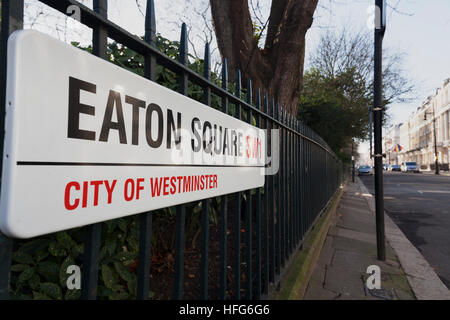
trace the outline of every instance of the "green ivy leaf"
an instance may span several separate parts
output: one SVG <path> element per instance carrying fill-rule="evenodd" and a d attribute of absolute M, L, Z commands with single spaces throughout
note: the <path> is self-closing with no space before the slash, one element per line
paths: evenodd
<path fill-rule="evenodd" d="M 110 296 L 113 292 L 114 291 L 108 288 L 103 285 L 99 284 L 97 292 L 99 297 L 104 297 L 106 298 Z"/>
<path fill-rule="evenodd" d="M 40 283 L 40 279 L 39 275 L 35 273 L 28 282 L 29 285 L 32 290 L 37 290 L 39 287 Z"/>
<path fill-rule="evenodd" d="M 56 237 L 59 244 L 66 249 L 71 249 L 73 242 L 72 238 L 69 236 L 67 232 L 60 232 L 56 234 Z"/>
<path fill-rule="evenodd" d="M 114 257 L 115 259 L 120 261 L 123 262 L 133 260 L 137 258 L 137 253 L 129 252 L 125 251 L 117 253 Z"/>
<path fill-rule="evenodd" d="M 138 252 L 139 248 L 139 242 L 136 238 L 132 237 L 129 237 L 127 241 L 130 251 L 134 252 Z"/>
<path fill-rule="evenodd" d="M 46 237 L 41 237 L 34 240 L 28 241 L 23 244 L 18 251 L 19 252 L 27 253 L 32 255 L 36 252 L 40 250 L 46 250 L 47 247 L 54 237 L 53 235 L 50 235 Z"/>
<path fill-rule="evenodd" d="M 129 294 L 125 291 L 123 290 L 119 290 L 121 291 L 116 291 L 111 294 L 108 298 L 111 300 L 125 300 L 129 298 Z"/>
<path fill-rule="evenodd" d="M 101 270 L 103 281 L 104 282 L 106 287 L 112 289 L 113 289 L 115 284 L 116 284 L 118 279 L 117 278 L 110 267 L 106 265 L 102 265 Z"/>
<path fill-rule="evenodd" d="M 66 256 L 67 254 L 66 250 L 62 246 L 62 245 L 57 242 L 51 242 L 49 245 L 49 251 L 53 256 L 58 257 Z"/>
<path fill-rule="evenodd" d="M 118 223 L 118 225 L 119 229 L 123 231 L 124 232 L 128 231 L 127 230 L 127 224 L 125 219 L 120 219 Z"/>
<path fill-rule="evenodd" d="M 11 266 L 11 271 L 16 272 L 21 272 L 30 267 L 29 265 L 25 264 L 16 264 Z"/>
<path fill-rule="evenodd" d="M 116 219 L 112 220 L 110 220 L 105 222 L 106 226 L 107 226 L 106 231 L 108 233 L 112 233 L 116 228 L 118 223 Z"/>
<path fill-rule="evenodd" d="M 124 263 L 119 262 L 115 261 L 117 262 L 114 262 L 114 267 L 116 271 L 122 279 L 128 282 L 128 281 L 132 281 L 134 279 L 134 275 L 128 271 L 126 267 L 122 264 Z"/>
<path fill-rule="evenodd" d="M 113 256 L 116 250 L 117 246 L 117 240 L 112 238 L 108 238 L 105 242 L 105 248 L 106 252 L 109 256 Z"/>
<path fill-rule="evenodd" d="M 80 299 L 81 295 L 81 290 L 74 289 L 72 290 L 67 290 L 67 291 L 64 298 L 66 300 L 76 300 Z"/>
<path fill-rule="evenodd" d="M 33 291 L 33 299 L 36 300 L 51 300 L 51 298 L 45 294 L 41 292 L 37 291 Z"/>
<path fill-rule="evenodd" d="M 24 283 L 24 282 L 29 280 L 35 273 L 35 269 L 34 267 L 30 267 L 26 269 L 19 275 L 18 280 L 19 283 Z"/>
<path fill-rule="evenodd" d="M 61 298 L 62 300 L 62 293 L 61 289 L 57 284 L 53 283 L 45 282 L 46 283 L 41 283 L 40 286 L 41 292 L 50 297 L 51 298 L 60 300 Z"/>
<path fill-rule="evenodd" d="M 13 254 L 13 258 L 12 256 L 13 261 L 23 264 L 32 264 L 34 263 L 33 259 L 31 255 L 23 252 L 20 250 Z"/>
<path fill-rule="evenodd" d="M 58 282 L 59 277 L 59 272 L 60 268 L 58 264 L 54 262 L 48 261 L 44 261 L 40 262 L 37 268 L 38 273 L 44 277 L 47 281 L 52 282 Z"/>
<path fill-rule="evenodd" d="M 49 253 L 47 249 L 41 249 L 38 251 L 37 252 L 35 256 L 36 261 L 39 262 L 43 260 L 49 256 Z"/>
<path fill-rule="evenodd" d="M 74 257 L 76 257 L 82 255 L 84 252 L 84 244 L 82 243 L 77 245 L 76 245 L 72 247 L 72 252 Z"/>
<path fill-rule="evenodd" d="M 135 277 L 134 276 L 131 280 L 127 281 L 127 285 L 129 294 L 132 296 L 136 296 L 137 290 L 137 278 Z"/>

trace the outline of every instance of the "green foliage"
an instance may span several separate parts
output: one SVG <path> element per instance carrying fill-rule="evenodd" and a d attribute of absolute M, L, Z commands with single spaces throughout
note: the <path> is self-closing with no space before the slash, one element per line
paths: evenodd
<path fill-rule="evenodd" d="M 341 158 L 344 158 L 343 149 L 350 142 L 353 137 L 363 139 L 367 137 L 369 120 L 368 112 L 372 100 L 366 89 L 366 85 L 364 79 L 360 76 L 356 70 L 352 68 L 339 73 L 335 76 L 330 76 L 316 69 L 312 69 L 306 72 L 304 76 L 304 88 L 299 101 L 299 106 L 298 117 L 307 125 L 317 132 Z"/>
<path fill-rule="evenodd" d="M 66 273 L 69 265 L 79 265 L 83 270 L 84 235 L 83 228 L 77 228 L 24 241 L 15 241 L 15 245 L 11 270 L 10 298 L 14 299 L 57 300 L 72 300 L 80 298 L 81 290 L 68 290 L 67 285 L 67 280 L 70 275 Z M 135 299 L 137 287 L 137 261 L 139 249 L 139 215 L 111 220 L 103 223 L 101 245 L 99 257 L 99 274 L 98 293 L 99 299 L 112 300 Z M 153 211 L 153 227 L 152 252 L 171 250 L 173 245 L 165 236 L 174 224 L 175 209 L 171 208 L 166 208 L 159 210 Z M 111 62 L 134 73 L 143 76 L 144 58 L 131 50 L 114 42 L 108 44 L 108 57 Z M 201 202 L 187 204 L 187 211 L 192 213 L 187 215 L 186 223 L 188 232 L 194 233 L 200 228 Z M 156 82 L 174 90 L 178 90 L 178 77 L 170 71 L 158 66 Z M 160 50 L 173 59 L 177 59 L 179 43 L 170 41 L 158 35 L 157 40 L 157 45 Z M 217 223 L 217 214 L 220 203 L 220 197 L 211 201 L 210 211 L 211 223 Z M 203 95 L 203 90 L 189 83 L 189 96 L 201 102 Z M 203 61 L 196 59 L 189 63 L 189 67 L 198 73 L 203 74 Z M 219 109 L 219 99 L 213 96 L 213 105 Z M 219 75 L 211 74 L 212 81 L 219 83 Z M 82 47 L 81 49 L 91 52 L 92 47 Z M 78 42 L 72 45 L 79 47 Z M 150 298 L 154 293 L 150 292 Z"/>

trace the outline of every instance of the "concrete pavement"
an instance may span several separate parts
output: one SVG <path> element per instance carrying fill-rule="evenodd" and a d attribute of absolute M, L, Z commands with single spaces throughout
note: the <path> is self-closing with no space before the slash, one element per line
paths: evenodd
<path fill-rule="evenodd" d="M 405 274 L 395 253 L 391 246 L 386 244 L 387 258 L 385 262 L 380 262 L 376 258 L 375 217 L 365 197 L 371 195 L 363 191 L 359 183 L 348 182 L 344 187 L 344 192 L 336 214 L 333 219 L 318 261 L 310 278 L 304 299 L 309 300 L 351 299 L 366 300 L 411 300 L 415 298 Z M 379 266 L 381 270 L 381 289 L 368 290 L 366 286 L 366 281 L 370 274 L 366 273 L 368 267 L 374 265 Z"/>
<path fill-rule="evenodd" d="M 425 258 L 447 287 L 450 288 L 450 234 L 450 177 L 422 174 L 384 172 L 384 203 L 385 211 L 410 241 Z M 374 194 L 374 178 L 364 176 L 360 178 L 371 194 Z"/>

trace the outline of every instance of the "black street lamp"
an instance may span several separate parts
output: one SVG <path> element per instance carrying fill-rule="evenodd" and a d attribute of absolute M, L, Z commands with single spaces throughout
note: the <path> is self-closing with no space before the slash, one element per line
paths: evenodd
<path fill-rule="evenodd" d="M 425 122 L 427 120 L 427 116 L 428 114 L 433 115 L 433 134 L 434 140 L 435 158 L 435 174 L 438 175 L 440 174 L 439 164 L 438 157 L 437 144 L 436 127 L 436 123 L 435 110 L 433 105 L 433 111 L 432 113 L 426 112 L 424 114 L 424 118 Z"/>
<path fill-rule="evenodd" d="M 382 47 L 383 39 L 386 27 L 386 0 L 375 0 L 375 28 L 374 59 L 374 103 L 372 111 L 373 112 L 374 132 L 375 183 L 376 226 L 377 252 L 377 259 L 381 261 L 386 261 L 385 244 L 384 207 L 383 186 L 383 170 L 382 165 L 383 161 L 382 144 L 382 118 L 384 109 L 382 99 Z"/>
<path fill-rule="evenodd" d="M 352 138 L 352 153 L 351 157 L 352 167 L 352 181 L 354 184 L 355 180 L 355 166 L 354 149 L 354 142 Z"/>

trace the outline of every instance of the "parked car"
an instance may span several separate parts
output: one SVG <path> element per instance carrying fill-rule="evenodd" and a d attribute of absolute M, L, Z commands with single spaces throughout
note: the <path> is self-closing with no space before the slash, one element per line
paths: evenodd
<path fill-rule="evenodd" d="M 383 169 L 387 171 L 389 168 L 389 164 L 383 164 Z"/>
<path fill-rule="evenodd" d="M 389 171 L 399 171 L 400 173 L 401 169 L 401 166 L 396 164 L 391 165 L 389 167 Z"/>
<path fill-rule="evenodd" d="M 370 166 L 366 165 L 362 165 L 358 167 L 358 175 L 360 176 L 366 174 L 366 175 L 370 175 L 374 174 L 372 172 L 372 168 Z"/>
<path fill-rule="evenodd" d="M 419 173 L 420 171 L 419 167 L 416 162 L 403 162 L 401 166 L 401 171 L 404 172 L 412 172 Z"/>

